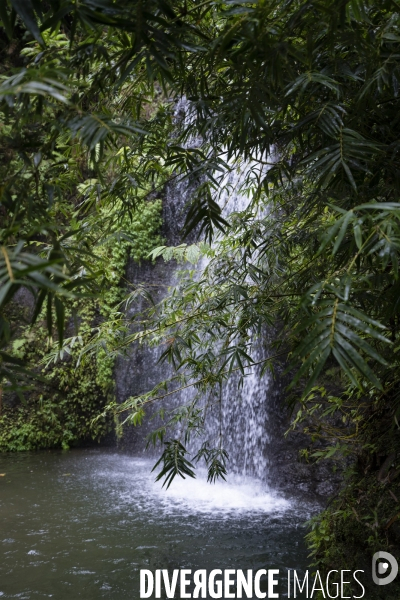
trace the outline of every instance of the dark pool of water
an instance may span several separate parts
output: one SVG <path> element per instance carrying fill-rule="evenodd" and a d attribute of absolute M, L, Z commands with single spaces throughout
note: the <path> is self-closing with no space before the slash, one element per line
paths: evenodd
<path fill-rule="evenodd" d="M 273 568 L 280 569 L 284 579 L 288 568 L 301 570 L 307 567 L 307 551 L 303 543 L 304 529 L 302 525 L 309 516 L 310 508 L 297 501 L 289 501 L 271 492 L 255 481 L 231 478 L 227 483 L 209 485 L 203 479 L 179 481 L 166 493 L 150 472 L 153 462 L 102 450 L 76 450 L 68 452 L 54 452 L 0 456 L 0 495 L 0 599 L 16 598 L 23 600 L 53 598 L 57 600 L 101 600 L 131 600 L 139 598 L 139 569 L 250 569 Z M 281 597 L 285 597 L 285 587 L 281 585 Z"/>

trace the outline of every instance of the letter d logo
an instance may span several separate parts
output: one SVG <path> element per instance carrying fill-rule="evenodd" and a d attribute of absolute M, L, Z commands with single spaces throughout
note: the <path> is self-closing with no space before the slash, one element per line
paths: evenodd
<path fill-rule="evenodd" d="M 394 581 L 398 573 L 398 564 L 394 556 L 389 553 L 381 551 L 374 554 L 372 561 L 372 577 L 375 584 L 380 586 L 389 584 Z M 378 574 L 381 575 L 385 574 L 391 565 L 391 573 L 385 577 L 378 577 Z M 383 559 L 388 562 L 381 562 L 377 564 L 378 559 Z"/>

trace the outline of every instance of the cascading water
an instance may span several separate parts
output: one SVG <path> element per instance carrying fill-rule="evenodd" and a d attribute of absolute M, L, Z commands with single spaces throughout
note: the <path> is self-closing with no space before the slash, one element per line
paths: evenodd
<path fill-rule="evenodd" d="M 215 440 L 220 430 L 222 438 L 222 445 L 229 455 L 228 469 L 232 472 L 247 476 L 250 475 L 262 480 L 269 480 L 269 464 L 268 447 L 271 441 L 268 429 L 269 421 L 269 392 L 272 384 L 268 375 L 261 376 L 259 367 L 254 367 L 251 373 L 246 376 L 242 387 L 238 389 L 238 377 L 233 375 L 230 381 L 223 386 L 220 401 L 222 405 L 213 408 L 215 414 L 211 413 L 206 429 L 206 433 Z M 257 348 L 253 355 L 255 362 L 260 359 L 261 351 Z"/>
<path fill-rule="evenodd" d="M 234 372 L 222 387 L 219 400 L 211 409 L 206 425 L 206 436 L 215 441 L 222 437 L 222 446 L 229 454 L 229 471 L 245 476 L 251 476 L 261 480 L 269 480 L 269 454 L 268 449 L 271 439 L 269 432 L 270 412 L 274 409 L 273 402 L 277 389 L 276 382 L 272 381 L 268 372 L 263 374 L 261 365 L 246 369 L 246 376 L 239 387 L 239 375 Z M 242 191 L 246 170 L 242 167 L 231 172 L 223 186 L 223 192 L 219 199 L 220 204 L 223 208 L 223 215 L 227 220 L 232 213 L 241 213 L 248 208 L 250 198 Z M 258 340 L 252 346 L 252 356 L 255 363 L 259 363 L 264 359 L 268 344 L 268 332 L 265 332 L 264 341 Z M 198 266 L 204 269 L 204 262 Z"/>
<path fill-rule="evenodd" d="M 202 471 L 196 480 L 184 481 L 178 477 L 168 490 L 162 489 L 150 471 L 154 461 L 140 456 L 127 456 L 109 449 L 75 449 L 68 452 L 56 451 L 0 455 L 2 499 L 0 548 L 3 552 L 0 570 L 0 596 L 3 600 L 44 598 L 98 600 L 130 600 L 139 596 L 139 574 L 141 569 L 188 569 L 194 571 L 200 569 L 256 570 L 274 568 L 280 571 L 280 597 L 287 597 L 287 570 L 294 569 L 303 574 L 307 564 L 307 550 L 303 542 L 304 530 L 301 525 L 310 515 L 310 504 L 284 498 L 265 485 L 278 458 L 269 459 L 279 448 L 278 436 L 274 438 L 278 415 L 276 399 L 280 396 L 279 385 L 267 374 L 261 375 L 260 366 L 254 366 L 244 379 L 243 386 L 238 388 L 239 377 L 234 376 L 221 388 L 219 398 L 209 410 L 205 435 L 209 438 L 222 437 L 223 445 L 230 455 L 230 479 L 209 486 Z M 168 365 L 158 363 L 161 349 L 134 346 L 127 358 L 119 358 L 116 367 L 116 388 L 119 401 L 145 392 L 171 375 Z M 156 299 L 161 299 L 176 280 L 176 265 L 157 260 L 156 264 L 129 264 L 127 275 L 129 281 L 149 285 Z M 164 236 L 170 245 L 179 245 L 185 205 L 191 190 L 183 182 L 168 188 L 164 201 Z M 122 442 L 125 448 L 136 455 L 144 452 L 146 435 L 157 423 L 147 418 L 142 427 L 126 429 Z M 226 215 L 243 210 L 247 205 L 247 197 L 240 192 L 241 173 L 231 173 L 230 193 L 221 200 Z M 253 359 L 257 363 L 268 355 L 268 331 L 253 345 Z M 190 401 L 194 391 L 183 390 L 168 402 L 169 408 Z M 261 588 L 266 594 L 267 582 L 261 579 Z"/>
<path fill-rule="evenodd" d="M 269 447 L 272 441 L 269 429 L 271 414 L 274 410 L 275 400 L 279 392 L 279 387 L 267 372 L 261 376 L 261 366 L 255 366 L 247 372 L 242 387 L 238 387 L 239 377 L 233 374 L 230 379 L 222 388 L 219 398 L 208 411 L 206 426 L 205 437 L 214 442 L 221 437 L 222 445 L 229 455 L 229 471 L 248 476 L 254 476 L 262 480 L 267 480 L 269 473 L 268 465 Z M 157 364 L 161 349 L 153 348 L 134 347 L 129 359 L 119 359 L 117 366 L 117 392 L 119 401 L 147 391 L 157 383 L 170 375 L 170 367 L 166 364 Z M 170 245 L 180 244 L 179 232 L 183 224 L 184 209 L 192 191 L 187 184 L 180 182 L 169 187 L 164 200 L 164 222 L 166 226 L 165 236 Z M 131 264 L 128 271 L 128 280 L 137 283 L 147 282 L 151 284 L 159 297 L 165 294 L 166 288 L 174 285 L 176 265 L 164 262 L 142 267 Z M 219 199 L 225 218 L 234 212 L 245 211 L 250 200 L 241 190 L 245 173 L 243 168 L 231 172 L 224 186 L 225 192 Z M 144 451 L 146 435 L 153 429 L 155 424 L 148 420 L 141 428 L 125 432 L 122 446 L 136 453 Z M 252 354 L 255 364 L 265 358 L 267 350 L 268 332 L 263 340 L 258 340 L 254 345 Z M 178 406 L 190 402 L 193 396 L 193 390 L 187 389 L 176 394 L 173 400 L 168 400 L 167 407 Z M 181 101 L 176 112 L 182 113 L 185 109 L 186 103 Z M 204 261 L 198 265 L 199 273 L 205 266 Z M 191 450 L 196 450 L 196 444 L 192 444 Z"/>

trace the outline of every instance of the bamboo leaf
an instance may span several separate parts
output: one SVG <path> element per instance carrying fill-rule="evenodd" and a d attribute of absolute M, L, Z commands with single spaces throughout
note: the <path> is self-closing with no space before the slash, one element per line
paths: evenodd
<path fill-rule="evenodd" d="M 42 46 L 45 45 L 42 37 L 40 31 L 35 15 L 32 0 L 11 0 L 11 4 L 16 12 L 21 18 L 38 43 Z"/>

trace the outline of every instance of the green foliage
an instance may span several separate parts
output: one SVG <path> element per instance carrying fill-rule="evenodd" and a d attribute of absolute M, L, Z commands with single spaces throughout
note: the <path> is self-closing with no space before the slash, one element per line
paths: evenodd
<path fill-rule="evenodd" d="M 162 207 L 162 200 L 154 200 L 137 209 L 132 217 L 126 216 L 119 224 L 120 230 L 106 240 L 104 244 L 97 252 L 104 265 L 104 271 L 103 276 L 106 282 L 107 288 L 102 299 L 101 310 L 104 314 L 108 314 L 113 307 L 124 298 L 124 289 L 118 286 L 123 275 L 128 255 L 137 262 L 147 258 L 150 251 L 161 239 L 158 233 L 162 223 L 161 215 Z"/>
<path fill-rule="evenodd" d="M 53 344 L 57 360 L 53 361 L 45 326 L 41 325 L 27 326 L 18 332 L 19 337 L 12 341 L 12 357 L 32 369 L 39 363 L 45 363 L 40 381 L 36 381 L 35 387 L 26 391 L 27 400 L 21 405 L 11 406 L 5 394 L 3 411 L 0 415 L 0 451 L 17 451 L 59 447 L 66 449 L 72 445 L 92 441 L 99 441 L 112 430 L 112 422 L 107 414 L 102 415 L 105 404 L 114 400 L 114 358 L 108 355 L 104 348 L 99 347 L 90 361 L 82 363 L 79 359 L 82 347 L 90 338 L 95 319 L 107 317 L 114 306 L 123 299 L 124 289 L 120 284 L 125 272 L 128 256 L 137 261 L 146 257 L 150 248 L 162 240 L 157 233 L 161 224 L 161 201 L 155 200 L 144 205 L 137 210 L 132 219 L 126 218 L 121 224 L 124 233 L 122 238 L 111 231 L 109 237 L 94 251 L 104 265 L 101 277 L 106 280 L 106 287 L 101 303 L 90 299 L 71 300 L 67 308 L 67 317 L 71 318 L 74 313 L 79 323 L 79 329 L 60 353 L 57 344 Z M 16 318 L 21 314 L 22 308 L 15 305 Z M 92 180 L 89 185 L 83 186 L 86 191 L 95 184 Z"/>
<path fill-rule="evenodd" d="M 94 422 L 94 418 L 105 403 L 111 399 L 113 389 L 112 362 L 100 353 L 92 363 L 83 367 L 75 367 L 80 348 L 76 348 L 71 357 L 44 373 L 46 382 L 37 383 L 34 390 L 30 391 L 28 399 L 25 403 L 14 406 L 6 401 L 0 416 L 0 451 L 17 451 L 59 447 L 66 449 L 71 445 L 81 442 L 93 440 L 98 441 L 111 430 L 109 419 L 103 418 Z M 37 363 L 46 352 L 46 331 L 44 327 L 36 327 L 35 330 L 27 330 L 24 336 L 14 341 L 14 351 L 29 364 Z"/>
<path fill-rule="evenodd" d="M 209 444 L 206 441 L 194 458 L 198 461 L 202 458 L 204 458 L 208 469 L 207 477 L 207 481 L 212 483 L 213 482 L 220 478 L 226 480 L 227 471 L 226 464 L 229 457 L 228 453 L 223 448 L 209 448 Z"/>
<path fill-rule="evenodd" d="M 184 268 L 176 285 L 161 302 L 152 302 L 151 293 L 141 284 L 129 293 L 126 304 L 138 307 L 134 326 L 110 297 L 107 321 L 100 324 L 82 352 L 87 358 L 101 347 L 111 358 L 134 341 L 160 345 L 175 374 L 169 379 L 111 411 L 132 411 L 131 422 L 140 423 L 147 406 L 190 386 L 195 390 L 194 401 L 175 414 L 164 414 L 166 424 L 155 436 L 164 441 L 168 424 L 187 418 L 187 428 L 201 432 L 210 402 L 214 402 L 221 385 L 235 370 L 242 380 L 254 365 L 252 346 L 270 323 L 281 323 L 280 337 L 262 362 L 272 369 L 275 356 L 287 356 L 293 376 L 291 403 L 301 402 L 295 425 L 307 428 L 303 419 L 316 418 L 317 424 L 310 436 L 326 443 L 314 449 L 314 459 L 344 456 L 365 460 L 371 477 L 380 473 L 379 457 L 388 457 L 398 448 L 400 383 L 399 378 L 399 145 L 400 16 L 396 3 L 386 1 L 328 0 L 197 2 L 91 0 L 78 3 L 10 0 L 2 9 L 4 63 L 1 87 L 1 213 L 2 217 L 0 271 L 2 289 L 0 333 L 2 379 L 13 388 L 27 375 L 4 350 L 11 340 L 13 325 L 4 316 L 4 307 L 22 286 L 32 290 L 36 298 L 35 319 L 45 306 L 48 332 L 57 324 L 58 356 L 71 350 L 73 339 L 62 344 L 67 303 L 80 296 L 101 296 L 98 271 L 104 266 L 98 247 L 106 251 L 109 231 L 172 178 L 188 180 L 195 188 L 184 231 L 202 231 L 215 245 L 155 249 L 153 256 L 193 260 L 206 256 L 201 277 Z M 180 469 L 189 469 L 182 440 L 171 440 L 168 446 L 163 472 L 169 484 Z M 239 186 L 250 202 L 244 212 L 223 216 L 222 205 L 234 191 L 230 177 L 241 165 L 244 172 Z M 315 402 L 315 389 L 332 369 L 337 374 L 334 392 Z M 325 543 L 315 558 L 322 562 L 338 539 L 332 533 L 331 524 L 324 523 Z M 173 117 L 172 100 L 185 94 L 189 101 L 185 118 Z M 14 266 L 16 250 L 33 255 Z M 92 180 L 97 181 L 83 198 L 77 190 Z M 210 441 L 210 448 L 223 450 L 221 439 Z M 345 432 L 330 425 L 341 418 Z M 103 278 L 106 289 L 112 275 Z"/>
<path fill-rule="evenodd" d="M 396 87 L 398 65 L 395 50 L 397 42 L 398 14 L 387 9 L 385 3 L 370 5 L 315 3 L 305 12 L 301 2 L 282 5 L 272 1 L 250 5 L 232 1 L 229 11 L 221 6 L 214 23 L 203 21 L 214 41 L 202 50 L 192 49 L 181 56 L 184 70 L 171 59 L 170 71 L 190 97 L 189 116 L 181 123 L 183 139 L 198 132 L 204 141 L 195 148 L 174 150 L 168 161 L 183 172 L 202 175 L 186 222 L 189 230 L 198 225 L 212 235 L 202 195 L 204 186 L 212 186 L 214 203 L 227 182 L 227 172 L 236 170 L 238 160 L 251 160 L 241 187 L 252 198 L 248 211 L 229 220 L 230 232 L 221 241 L 201 282 L 189 281 L 173 294 L 164 323 L 175 322 L 190 312 L 198 318 L 185 317 L 182 328 L 167 327 L 167 339 L 173 339 L 164 355 L 178 368 L 187 367 L 191 381 L 218 378 L 238 368 L 242 373 L 251 365 L 249 327 L 257 331 L 275 318 L 285 323 L 286 342 L 292 347 L 291 358 L 298 371 L 292 385 L 301 384 L 306 395 L 330 360 L 335 360 L 352 383 L 361 389 L 366 383 L 382 391 L 387 368 L 395 361 L 392 320 L 398 319 L 389 301 L 397 295 L 398 225 L 396 148 L 398 103 Z M 215 351 L 203 352 L 220 338 L 229 340 Z M 316 19 L 321 25 L 321 35 L 314 36 Z M 148 336 L 146 331 L 136 334 L 136 340 Z M 158 319 L 161 311 L 154 311 L 151 316 Z"/>
<path fill-rule="evenodd" d="M 157 476 L 155 481 L 158 481 L 166 476 L 162 486 L 166 485 L 166 489 L 168 489 L 174 478 L 178 475 L 185 479 L 185 475 L 194 478 L 193 465 L 187 460 L 185 456 L 187 452 L 186 449 L 179 440 L 172 440 L 165 443 L 166 447 L 161 457 L 154 466 L 153 471 L 159 466 L 159 464 L 163 463 L 163 468 Z"/>
<path fill-rule="evenodd" d="M 378 481 L 375 474 L 363 475 L 359 473 L 353 475 L 338 498 L 333 501 L 327 509 L 310 521 L 310 531 L 306 537 L 314 563 L 325 572 L 335 568 L 340 564 L 342 569 L 356 570 L 364 567 L 367 571 L 369 567 L 366 557 L 370 557 L 376 552 L 383 550 L 389 552 L 399 560 L 400 556 L 399 551 L 400 530 L 399 523 L 399 504 L 400 486 L 398 482 L 391 482 L 389 477 L 385 480 Z M 398 598 L 400 586 L 395 581 L 384 595 L 389 600 Z M 372 600 L 382 598 L 375 585 L 367 584 L 366 597 Z M 346 595 L 352 593 L 349 588 Z"/>
<path fill-rule="evenodd" d="M 98 298 L 107 293 L 110 307 L 118 299 L 109 294 L 111 270 L 103 275 L 104 258 L 122 261 L 129 247 L 135 260 L 143 258 L 158 241 L 147 234 L 159 221 L 159 207 L 155 198 L 172 174 L 162 157 L 172 126 L 171 108 L 163 99 L 158 85 L 130 80 L 114 88 L 113 83 L 103 78 L 105 66 L 110 64 L 108 52 L 116 48 L 115 41 L 104 33 L 104 54 L 82 50 L 96 47 L 96 41 L 88 31 L 85 46 L 83 30 L 79 32 L 76 45 L 71 45 L 70 28 L 56 25 L 42 30 L 40 43 L 33 42 L 20 19 L 32 30 L 32 19 L 19 11 L 11 43 L 0 36 L 0 51 L 3 58 L 0 74 L 0 171 L 2 183 L 0 190 L 0 349 L 3 353 L 0 368 L 0 383 L 8 389 L 26 386 L 31 374 L 5 351 L 17 326 L 6 317 L 7 306 L 22 288 L 27 288 L 36 300 L 31 322 L 36 322 L 44 307 L 49 336 L 55 332 L 60 345 L 64 337 L 68 308 L 73 299 Z M 12 34 L 7 19 L 14 14 L 5 6 L 1 16 L 7 35 Z M 29 14 L 43 17 L 38 2 Z M 129 229 L 133 237 L 125 239 Z"/>
<path fill-rule="evenodd" d="M 311 520 L 309 533 L 306 538 L 315 564 L 324 572 L 329 572 L 339 561 L 343 568 L 352 570 L 359 569 L 376 551 L 385 550 L 400 559 L 398 550 L 400 538 L 399 518 L 400 502 L 400 440 L 397 416 L 400 406 L 398 393 L 388 401 L 384 394 L 377 395 L 372 386 L 367 394 L 352 386 L 338 385 L 338 370 L 334 369 L 324 376 L 327 386 L 314 387 L 301 402 L 292 425 L 292 429 L 300 429 L 309 436 L 310 444 L 302 454 L 308 462 L 320 461 L 329 458 L 345 472 L 345 484 L 325 510 Z M 337 396 L 328 393 L 327 387 L 339 389 L 344 392 Z M 399 588 L 394 586 L 391 590 L 393 600 L 398 597 Z M 374 589 L 374 585 L 367 592 L 367 597 L 375 598 Z"/>

